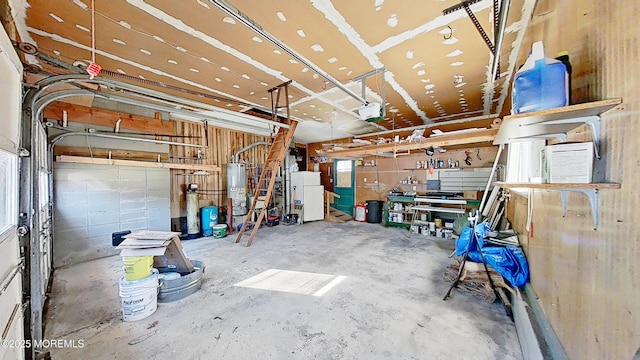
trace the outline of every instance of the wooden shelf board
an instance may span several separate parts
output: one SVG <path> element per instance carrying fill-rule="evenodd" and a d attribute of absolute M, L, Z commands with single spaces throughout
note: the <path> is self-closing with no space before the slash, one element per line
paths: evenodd
<path fill-rule="evenodd" d="M 455 145 L 467 145 L 493 141 L 498 131 L 498 127 L 464 133 L 448 134 L 426 138 L 419 142 L 398 144 L 394 143 L 362 146 L 348 149 L 334 150 L 325 150 L 325 155 L 332 158 L 345 158 L 380 154 L 389 152 L 394 153 L 415 150 L 425 149 L 429 147 L 445 147 Z"/>
<path fill-rule="evenodd" d="M 555 183 L 551 184 L 547 183 L 542 184 L 530 183 L 514 183 L 496 182 L 496 185 L 500 186 L 504 188 L 530 188 L 547 189 L 551 190 L 556 189 L 560 190 L 561 189 L 620 189 L 621 184 L 615 183 L 591 183 L 587 184 L 579 183 Z"/>
<path fill-rule="evenodd" d="M 104 165 L 125 166 L 150 167 L 157 168 L 192 170 L 196 170 L 216 172 L 220 172 L 220 167 L 216 165 L 185 164 L 160 162 L 142 161 L 126 160 L 102 158 L 97 158 L 61 155 L 56 157 L 56 161 L 61 162 L 73 163 L 96 164 Z"/>
<path fill-rule="evenodd" d="M 421 170 L 429 171 L 429 168 L 405 168 L 400 170 L 404 171 L 408 171 Z M 462 170 L 465 168 L 434 168 L 433 170 L 435 171 L 448 170 Z M 467 167 L 470 168 L 474 168 L 472 167 Z"/>
<path fill-rule="evenodd" d="M 615 99 L 605 100 L 586 103 L 573 105 L 557 108 L 520 114 L 505 116 L 503 120 L 504 121 L 526 118 L 533 119 L 540 122 L 562 119 L 583 117 L 590 116 L 599 115 L 622 103 L 622 99 L 618 98 Z"/>

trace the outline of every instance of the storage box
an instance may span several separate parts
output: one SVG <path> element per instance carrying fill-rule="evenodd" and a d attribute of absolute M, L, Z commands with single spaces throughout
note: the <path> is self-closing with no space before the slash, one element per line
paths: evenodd
<path fill-rule="evenodd" d="M 463 192 L 463 198 L 466 199 L 479 200 L 482 198 L 483 192 L 481 191 L 476 191 L 466 190 L 464 191 Z"/>
<path fill-rule="evenodd" d="M 153 256 L 153 267 L 161 271 L 171 271 L 178 272 L 184 275 L 193 272 L 193 266 L 185 254 L 177 232 L 156 231 L 144 230 L 126 235 L 124 241 L 118 245 L 117 249 L 121 250 L 120 256 L 128 257 Z"/>
<path fill-rule="evenodd" d="M 583 142 L 581 143 L 574 143 L 546 146 L 541 153 L 542 173 L 543 178 L 549 183 L 592 183 L 594 145 L 593 142 Z"/>

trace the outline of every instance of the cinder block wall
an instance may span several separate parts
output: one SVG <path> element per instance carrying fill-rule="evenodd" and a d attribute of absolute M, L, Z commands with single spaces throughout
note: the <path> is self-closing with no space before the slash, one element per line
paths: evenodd
<path fill-rule="evenodd" d="M 111 234 L 116 231 L 149 229 L 158 230 L 170 230 L 170 170 L 163 169 L 85 164 L 54 163 L 54 209 L 55 221 L 54 225 L 53 258 L 55 268 L 119 253 L 111 246 Z"/>

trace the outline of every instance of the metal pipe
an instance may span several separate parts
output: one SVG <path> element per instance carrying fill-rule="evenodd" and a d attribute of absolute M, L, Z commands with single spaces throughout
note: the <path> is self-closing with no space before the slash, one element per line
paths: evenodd
<path fill-rule="evenodd" d="M 41 52 L 39 52 L 35 54 L 35 56 L 42 60 L 51 64 L 59 67 L 76 74 L 83 73 L 83 70 L 78 67 L 69 64 L 65 62 L 58 59 L 52 57 Z"/>
<path fill-rule="evenodd" d="M 65 98 L 79 96 L 84 96 L 89 95 L 112 101 L 163 111 L 172 112 L 176 114 L 181 114 L 188 117 L 205 117 L 206 115 L 198 114 L 188 110 L 180 109 L 174 109 L 170 107 L 154 104 L 150 104 L 143 101 L 115 95 L 100 92 L 92 90 L 78 89 L 69 89 L 67 90 L 60 90 L 47 94 L 43 96 L 35 102 L 33 109 L 35 109 L 34 113 L 38 118 L 45 107 L 54 101 Z M 258 128 L 235 123 L 232 125 L 222 123 L 218 120 L 212 121 L 219 125 L 237 129 L 241 131 L 256 132 L 265 132 L 267 129 Z"/>
<path fill-rule="evenodd" d="M 499 116 L 497 115 L 485 115 L 474 117 L 469 118 L 446 121 L 435 123 L 403 128 L 372 133 L 358 135 L 352 136 L 355 138 L 359 138 L 376 136 L 389 134 L 399 132 L 412 131 L 421 129 L 425 129 L 436 127 L 443 125 L 460 124 L 473 121 L 493 118 L 497 118 Z"/>
<path fill-rule="evenodd" d="M 344 86 L 339 81 L 304 57 L 293 50 L 269 33 L 261 26 L 256 22 L 241 12 L 230 4 L 225 0 L 210 0 L 210 2 L 232 17 L 266 39 L 274 45 L 309 68 L 329 82 L 331 83 L 356 100 L 366 105 L 369 102 Z"/>
<path fill-rule="evenodd" d="M 489 189 L 499 161 L 502 152 L 504 148 L 504 144 L 500 144 L 491 171 L 490 176 L 485 189 L 478 211 L 476 215 L 476 224 L 478 223 L 482 215 L 481 215 L 484 209 L 485 203 L 488 195 Z"/>
<path fill-rule="evenodd" d="M 502 0 L 500 6 L 500 16 L 498 30 L 495 40 L 495 48 L 491 71 L 492 76 L 491 81 L 493 81 L 497 79 L 499 75 L 497 72 L 498 68 L 501 50 L 503 44 L 504 32 L 505 31 L 510 3 L 510 0 Z"/>
<path fill-rule="evenodd" d="M 175 106 L 179 104 L 183 107 L 191 107 L 195 110 L 189 116 L 214 117 L 215 113 L 236 117 L 240 120 L 249 120 L 280 127 L 289 128 L 287 124 L 280 123 L 269 120 L 225 110 L 215 106 L 191 100 L 185 99 L 180 97 L 116 80 L 100 77 L 89 79 L 89 75 L 75 74 L 61 75 L 46 78 L 39 81 L 35 84 L 37 90 L 26 92 L 23 98 L 23 104 L 32 109 L 34 108 L 33 103 L 49 88 L 53 86 L 77 82 L 86 82 L 106 86 L 112 89 L 129 90 L 137 93 L 141 96 L 152 97 L 156 101 L 161 101 L 165 102 L 170 101 L 177 103 L 171 105 Z M 210 116 L 203 116 L 194 112 L 198 110 L 207 110 L 215 112 Z M 177 112 L 175 108 L 169 108 L 171 112 Z M 231 121 L 237 124 L 243 124 L 239 121 Z M 148 104 L 143 107 L 150 107 Z"/>
<path fill-rule="evenodd" d="M 249 150 L 255 147 L 262 145 L 268 145 L 268 143 L 266 142 L 258 142 L 251 144 L 241 149 L 237 152 L 234 155 L 234 162 L 237 163 L 239 162 L 239 156 L 240 154 Z"/>

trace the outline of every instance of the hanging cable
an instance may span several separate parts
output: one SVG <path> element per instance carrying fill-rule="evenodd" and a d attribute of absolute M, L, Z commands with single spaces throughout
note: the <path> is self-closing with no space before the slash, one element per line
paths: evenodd
<path fill-rule="evenodd" d="M 92 51 L 91 49 L 92 57 L 92 62 L 95 63 L 96 61 L 96 54 L 95 33 L 95 0 L 92 0 L 91 22 L 91 26 L 92 44 Z"/>
<path fill-rule="evenodd" d="M 99 75 L 102 69 L 100 65 L 96 63 L 96 52 L 95 29 L 95 0 L 92 0 L 91 4 L 91 41 L 92 39 L 91 54 L 92 60 L 85 70 L 90 75 L 90 79 L 94 79 L 94 77 Z"/>

